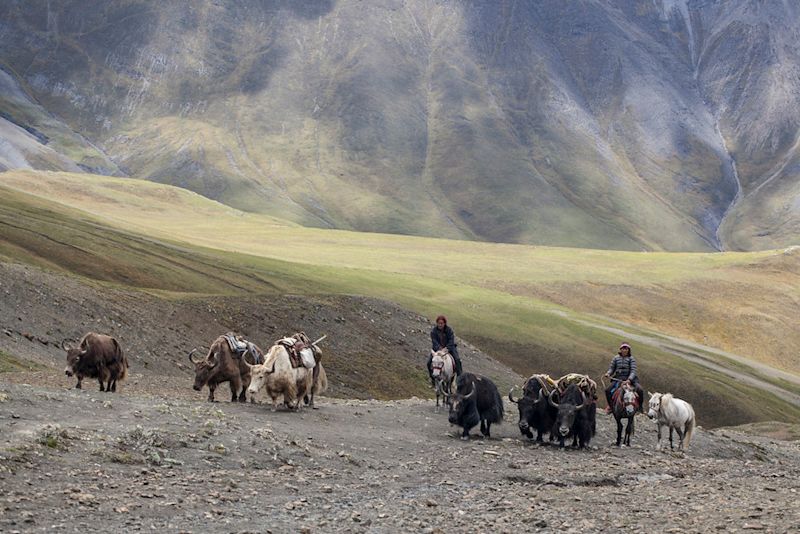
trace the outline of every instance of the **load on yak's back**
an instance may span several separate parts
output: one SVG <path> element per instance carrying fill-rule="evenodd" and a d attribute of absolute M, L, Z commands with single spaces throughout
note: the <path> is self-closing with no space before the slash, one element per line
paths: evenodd
<path fill-rule="evenodd" d="M 292 409 L 299 409 L 299 399 L 304 399 L 306 403 L 313 407 L 315 394 L 323 392 L 327 389 L 327 378 L 321 362 L 322 352 L 318 345 L 326 336 L 313 342 L 302 332 L 277 340 L 265 355 L 257 345 L 241 336 L 229 332 L 220 336 L 213 341 L 204 359 L 195 359 L 196 348 L 189 353 L 189 358 L 195 367 L 195 380 L 193 388 L 198 392 L 206 385 L 209 389 L 208 402 L 215 402 L 215 390 L 220 384 L 228 382 L 231 390 L 231 402 L 246 402 L 249 394 L 251 402 L 255 402 L 255 395 L 263 389 L 272 398 L 273 410 L 277 408 L 278 399 L 282 398 L 284 405 Z"/>
<path fill-rule="evenodd" d="M 193 358 L 198 349 L 193 349 L 189 354 L 189 360 L 195 367 L 195 381 L 192 389 L 199 391 L 206 385 L 209 389 L 208 402 L 214 402 L 215 389 L 220 384 L 228 382 L 231 390 L 231 402 L 246 402 L 246 393 L 251 381 L 251 365 L 263 361 L 262 351 L 253 343 L 231 333 L 218 336 L 211 344 L 205 358 L 201 359 Z"/>
<path fill-rule="evenodd" d="M 315 395 L 324 392 L 327 388 L 327 376 L 321 362 L 322 352 L 318 345 L 326 336 L 312 342 L 305 333 L 302 332 L 277 340 L 268 352 L 264 364 L 250 366 L 253 377 L 248 390 L 252 398 L 263 389 L 272 401 L 272 411 L 277 410 L 278 400 L 282 397 L 284 406 L 291 410 L 299 410 L 301 399 L 313 409 Z"/>
<path fill-rule="evenodd" d="M 516 400 L 513 395 L 515 387 L 508 394 L 509 401 L 516 404 L 519 412 L 518 426 L 522 435 L 532 439 L 535 430 L 537 443 L 544 443 L 544 435 L 549 434 L 549 441 L 558 440 L 560 447 L 564 448 L 566 439 L 573 438 L 573 446 L 587 447 L 596 432 L 596 399 L 597 383 L 587 375 L 571 373 L 554 380 L 547 374 L 534 374 L 528 378 L 522 388 L 523 396 Z"/>

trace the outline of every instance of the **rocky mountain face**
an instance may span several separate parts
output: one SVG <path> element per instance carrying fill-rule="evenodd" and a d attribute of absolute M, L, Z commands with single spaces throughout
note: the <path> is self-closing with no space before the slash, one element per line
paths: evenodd
<path fill-rule="evenodd" d="M 263 212 L 310 225 L 463 238 L 569 246 L 656 250 L 758 249 L 796 244 L 800 238 L 800 8 L 792 2 L 748 0 L 473 0 L 352 0 L 229 2 L 210 0 L 176 2 L 0 0 L 0 169 L 29 166 L 121 174 L 178 185 L 242 209 Z"/>

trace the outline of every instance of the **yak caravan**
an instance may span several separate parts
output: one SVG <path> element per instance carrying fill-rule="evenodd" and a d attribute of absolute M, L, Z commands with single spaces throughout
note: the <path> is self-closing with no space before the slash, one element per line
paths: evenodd
<path fill-rule="evenodd" d="M 203 359 L 194 359 L 197 347 L 189 352 L 188 358 L 195 367 L 194 391 L 209 388 L 208 401 L 215 402 L 215 390 L 222 383 L 229 382 L 232 402 L 245 403 L 249 394 L 251 404 L 257 403 L 256 397 L 263 391 L 271 401 L 271 411 L 276 412 L 280 403 L 289 411 L 299 411 L 303 404 L 316 409 L 315 396 L 328 390 L 328 378 L 322 363 L 322 351 L 319 345 L 328 335 L 313 341 L 302 331 L 276 341 L 265 355 L 258 345 L 231 331 L 214 339 Z M 514 385 L 508 395 L 509 402 L 517 405 L 519 413 L 518 427 L 523 436 L 532 439 L 535 429 L 537 444 L 544 444 L 545 434 L 563 449 L 567 439 L 572 438 L 572 448 L 586 449 L 596 434 L 597 384 L 589 375 L 569 372 L 556 380 L 545 374 L 533 374 L 522 387 L 523 395 L 519 400 L 513 398 Z M 479 424 L 482 437 L 491 438 L 491 425 L 503 423 L 505 409 L 496 385 L 487 377 L 466 372 L 456 377 L 456 366 L 447 346 L 430 352 L 430 366 L 435 394 L 435 413 L 439 412 L 441 397 L 449 408 L 448 422 L 462 428 L 461 439 L 470 440 L 470 430 Z M 77 390 L 84 377 L 98 378 L 101 391 L 116 391 L 116 383 L 127 377 L 128 363 L 117 340 L 109 336 L 89 332 L 81 340 L 77 348 L 72 348 L 66 340 L 61 345 L 67 353 L 66 375 L 78 377 Z M 643 402 L 630 380 L 636 373 L 636 362 L 630 356 L 630 345 L 623 343 L 629 362 L 620 374 L 626 379 L 611 378 L 620 387 L 607 390 L 614 402 L 609 407 L 617 423 L 616 446 L 631 446 L 634 418 Z M 662 426 L 669 426 L 671 447 L 673 430 L 679 434 L 679 451 L 687 449 L 695 423 L 694 409 L 689 404 L 668 394 L 651 394 L 649 417 L 658 421 L 657 449 L 661 448 Z M 629 419 L 624 441 L 621 436 L 623 418 Z M 618 364 L 616 359 L 606 376 L 610 376 Z"/>

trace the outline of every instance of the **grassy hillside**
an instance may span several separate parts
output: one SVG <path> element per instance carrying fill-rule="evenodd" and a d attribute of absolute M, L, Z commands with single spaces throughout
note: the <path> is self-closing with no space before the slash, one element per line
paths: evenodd
<path fill-rule="evenodd" d="M 0 183 L 80 209 L 89 207 L 92 214 L 116 225 L 163 239 L 175 239 L 206 247 L 268 257 L 311 266 L 356 269 L 393 280 L 405 275 L 419 280 L 444 299 L 442 306 L 455 302 L 446 298 L 457 286 L 481 295 L 487 292 L 536 306 L 550 316 L 550 310 L 559 308 L 606 317 L 725 350 L 789 371 L 800 369 L 800 357 L 794 347 L 800 346 L 800 332 L 794 327 L 800 296 L 800 251 L 711 254 L 633 253 L 494 244 L 303 228 L 268 217 L 238 211 L 182 190 L 141 181 L 61 173 L 14 172 L 0 175 Z M 352 293 L 363 293 L 355 284 Z M 408 294 L 414 299 L 427 296 Z"/>
<path fill-rule="evenodd" d="M 445 311 L 460 334 L 523 374 L 541 370 L 556 374 L 574 370 L 601 375 L 621 335 L 615 328 L 642 337 L 635 347 L 649 389 L 670 389 L 698 404 L 706 421 L 721 424 L 777 418 L 794 421 L 800 414 L 797 409 L 760 390 L 769 383 L 800 394 L 798 384 L 711 350 L 684 347 L 705 363 L 676 356 L 673 343 L 649 332 L 647 327 L 679 335 L 701 315 L 727 335 L 736 328 L 724 328 L 711 297 L 727 284 L 745 287 L 745 293 L 731 292 L 727 313 L 755 313 L 771 302 L 775 313 L 796 313 L 797 256 L 778 253 L 683 255 L 616 253 L 490 244 L 306 229 L 261 216 L 245 214 L 178 189 L 133 180 L 51 173 L 7 173 L 0 175 L 3 191 L 0 214 L 0 253 L 11 258 L 120 284 L 166 292 L 236 293 L 345 293 L 387 298 L 427 316 Z M 744 355 L 780 367 L 779 350 Z M 775 344 L 792 342 L 789 327 L 773 339 Z M 639 303 L 643 312 L 625 312 L 625 299 Z M 731 374 L 736 372 L 761 381 L 760 388 Z M 664 305 L 680 298 L 697 308 Z M 783 368 L 791 370 L 796 363 L 789 351 Z M 742 397 L 765 400 L 763 404 L 737 402 Z M 786 300 L 771 300 L 780 291 Z"/>

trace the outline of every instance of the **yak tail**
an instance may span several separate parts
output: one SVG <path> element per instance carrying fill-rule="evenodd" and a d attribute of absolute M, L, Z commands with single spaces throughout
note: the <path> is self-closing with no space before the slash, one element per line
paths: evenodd
<path fill-rule="evenodd" d="M 694 430 L 695 424 L 695 415 L 694 410 L 690 408 L 691 412 L 690 417 L 686 423 L 684 433 L 683 446 L 684 450 L 688 448 Z"/>
<path fill-rule="evenodd" d="M 321 363 L 318 363 L 319 370 L 318 375 L 315 380 L 312 388 L 314 395 L 322 393 L 326 391 L 328 387 L 328 382 L 326 373 Z"/>
<path fill-rule="evenodd" d="M 122 381 L 126 379 L 129 366 L 128 360 L 123 351 L 117 340 L 112 338 L 116 348 L 117 361 L 119 361 L 121 365 L 121 369 L 117 378 L 118 381 Z"/>
<path fill-rule="evenodd" d="M 504 413 L 504 404 L 499 392 L 496 386 L 493 391 L 495 414 L 495 419 L 490 422 L 498 424 L 503 421 Z"/>

